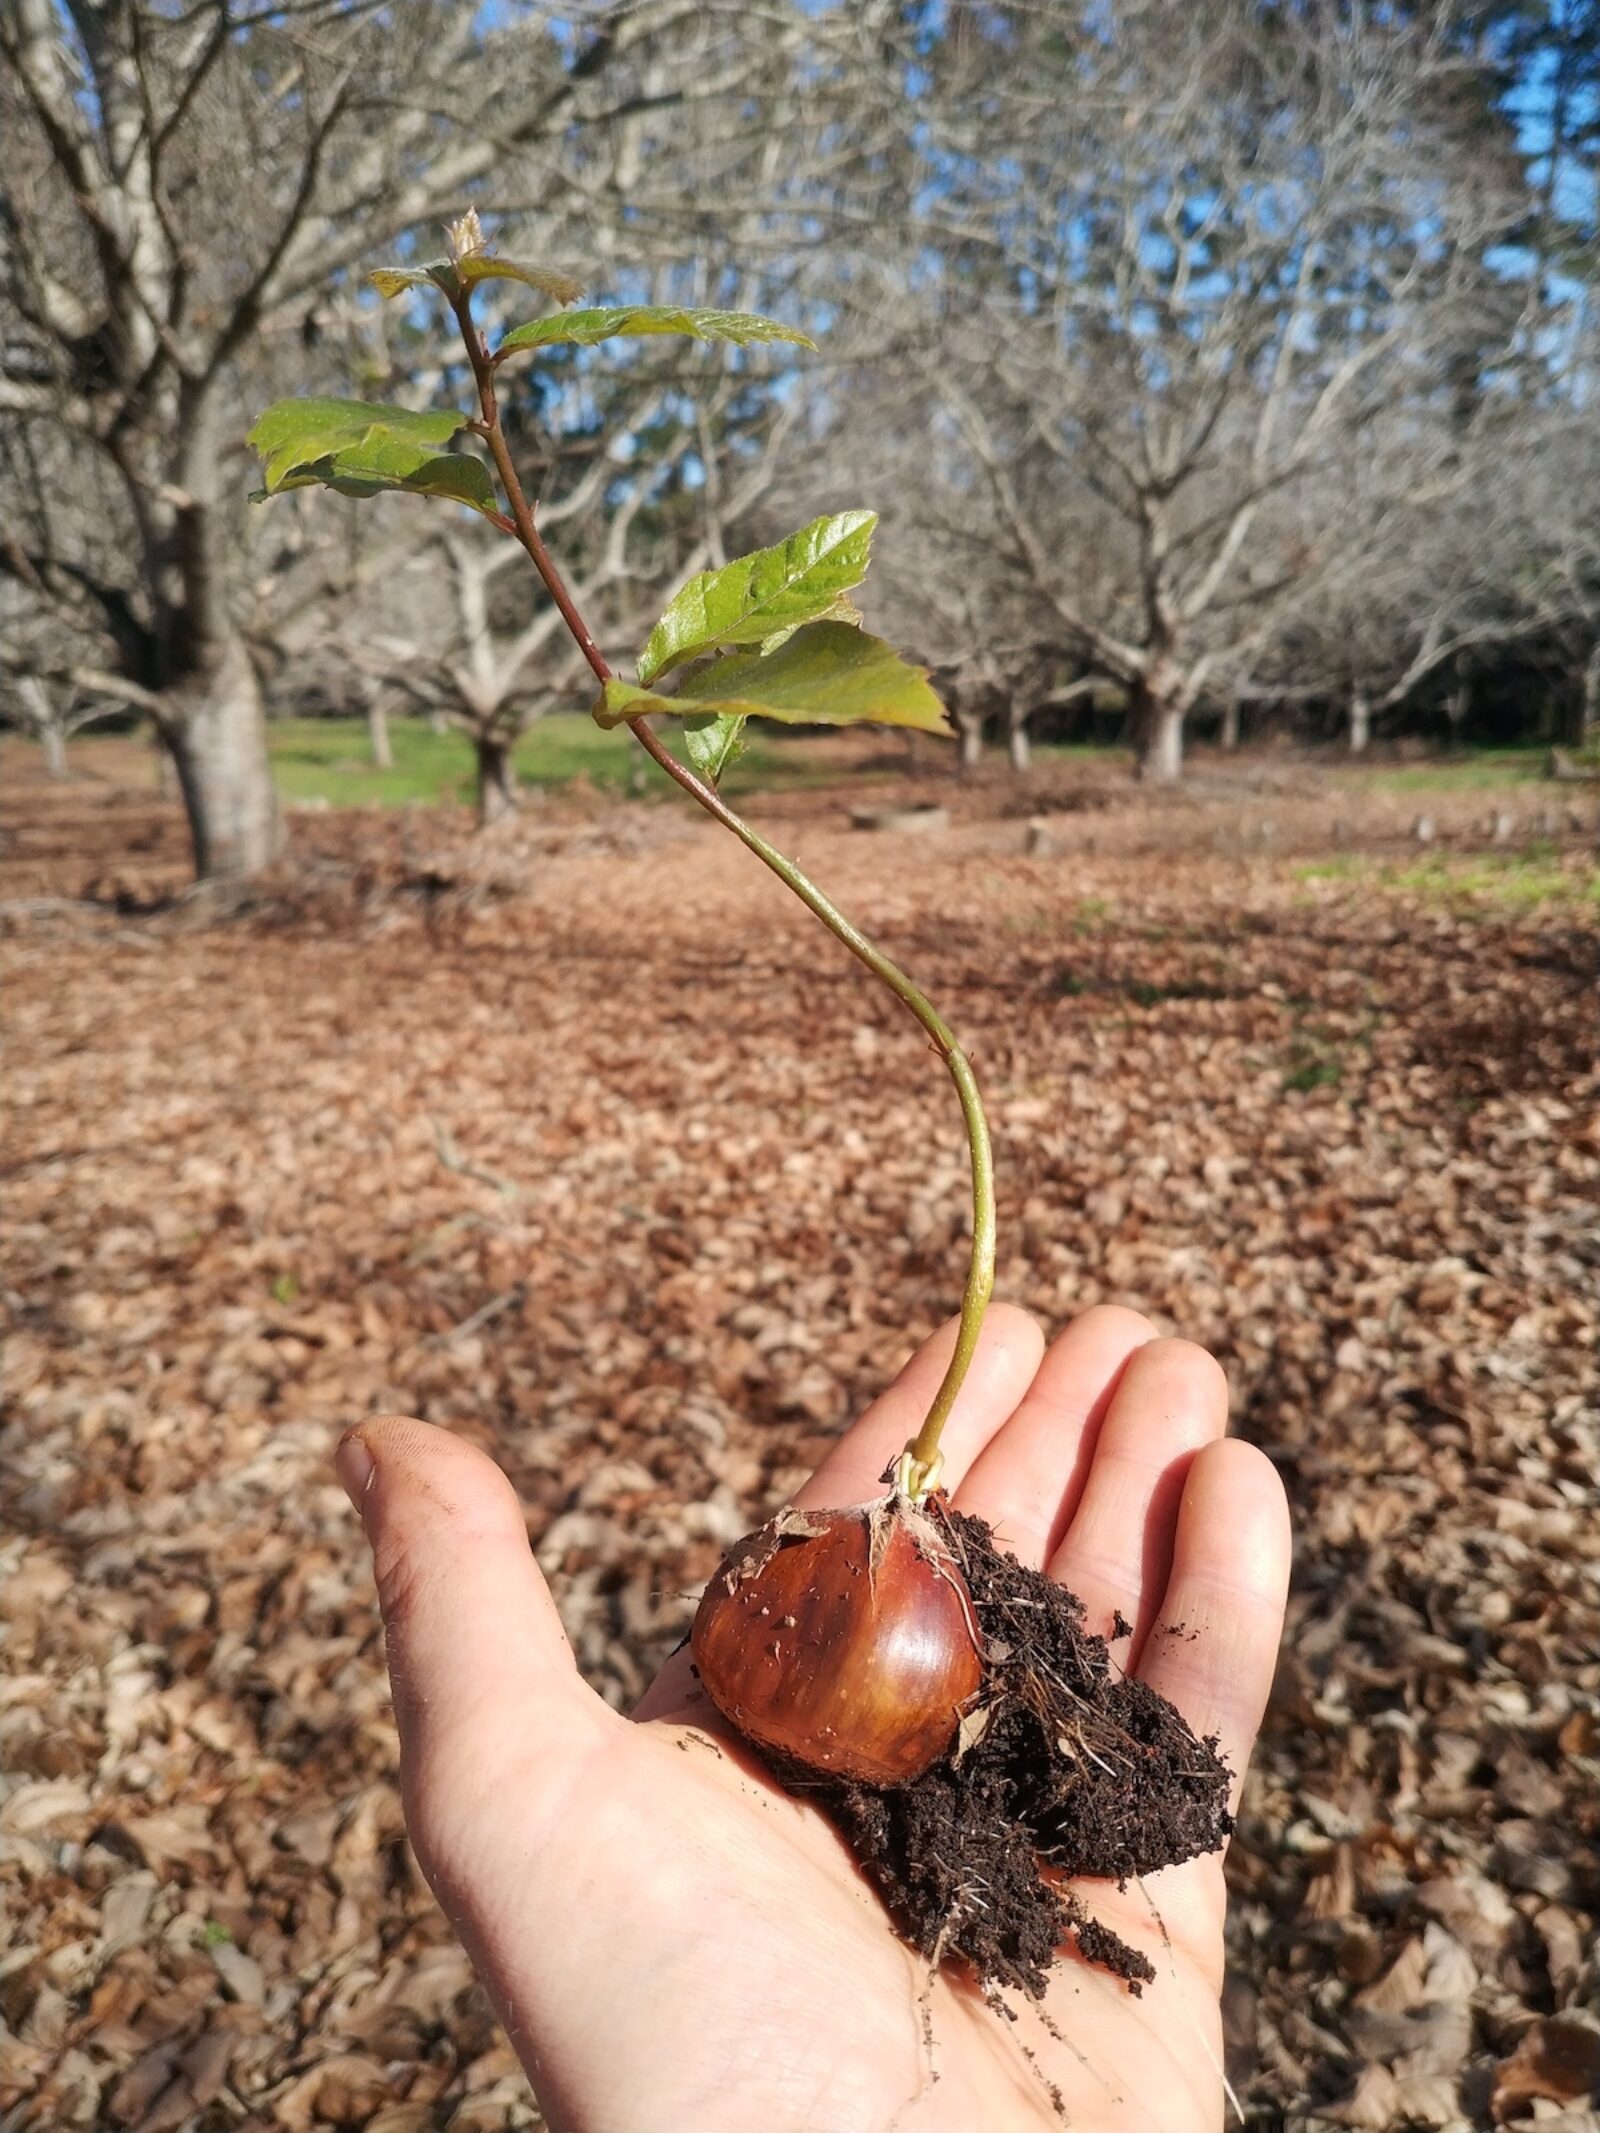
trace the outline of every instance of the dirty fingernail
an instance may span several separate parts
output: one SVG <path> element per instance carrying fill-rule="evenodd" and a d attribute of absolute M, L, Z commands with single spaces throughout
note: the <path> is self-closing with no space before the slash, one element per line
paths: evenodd
<path fill-rule="evenodd" d="M 364 1498 L 374 1472 L 374 1462 L 365 1444 L 356 1436 L 348 1435 L 340 1441 L 335 1454 L 335 1466 L 338 1477 L 354 1508 L 364 1516 Z"/>

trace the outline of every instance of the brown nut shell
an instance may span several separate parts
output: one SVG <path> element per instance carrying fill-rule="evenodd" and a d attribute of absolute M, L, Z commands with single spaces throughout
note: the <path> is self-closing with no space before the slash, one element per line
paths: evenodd
<path fill-rule="evenodd" d="M 952 1745 L 963 1710 L 981 1686 L 983 1666 L 971 1599 L 959 1567 L 929 1517 L 897 1497 L 872 1505 L 815 1513 L 786 1512 L 738 1545 L 706 1589 L 693 1626 L 691 1649 L 703 1683 L 718 1708 L 748 1740 L 823 1773 L 885 1787 L 905 1783 L 926 1771 Z"/>

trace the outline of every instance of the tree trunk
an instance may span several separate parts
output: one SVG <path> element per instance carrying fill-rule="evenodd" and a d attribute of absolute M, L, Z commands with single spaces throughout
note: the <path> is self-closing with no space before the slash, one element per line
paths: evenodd
<path fill-rule="evenodd" d="M 1470 705 L 1470 687 L 1466 679 L 1460 679 L 1452 688 L 1446 700 L 1446 714 L 1450 732 L 1450 745 L 1453 750 L 1461 747 L 1463 729 Z"/>
<path fill-rule="evenodd" d="M 1364 689 L 1358 686 L 1353 688 L 1350 696 L 1348 736 L 1350 752 L 1354 754 L 1364 753 L 1370 744 L 1371 732 L 1371 713 L 1369 700 Z"/>
<path fill-rule="evenodd" d="M 201 881 L 241 880 L 267 867 L 282 848 L 282 826 L 267 753 L 264 714 L 258 683 L 242 645 L 235 638 L 227 644 L 207 677 L 176 693 L 175 710 L 166 733 L 189 823 L 196 876 Z"/>
<path fill-rule="evenodd" d="M 43 750 L 46 773 L 53 780 L 66 778 L 68 772 L 65 733 L 45 683 L 38 676 L 25 675 L 18 680 L 18 692 L 28 708 L 28 721 Z"/>
<path fill-rule="evenodd" d="M 1579 748 L 1586 748 L 1600 739 L 1600 643 L 1592 651 L 1584 669 L 1579 726 L 1576 738 Z"/>
<path fill-rule="evenodd" d="M 518 810 L 519 798 L 511 744 L 498 736 L 474 735 L 477 773 L 477 807 L 480 826 L 487 827 L 506 818 Z"/>
<path fill-rule="evenodd" d="M 381 694 L 375 690 L 366 699 L 366 719 L 370 754 L 375 767 L 382 770 L 391 770 L 394 764 L 388 721 L 387 703 Z"/>
<path fill-rule="evenodd" d="M 1240 708 L 1237 699 L 1230 699 L 1223 711 L 1219 734 L 1219 746 L 1226 751 L 1236 751 L 1240 744 Z"/>
<path fill-rule="evenodd" d="M 981 762 L 983 749 L 983 718 L 957 710 L 956 717 L 960 736 L 959 759 L 960 771 L 965 774 L 976 769 Z"/>
<path fill-rule="evenodd" d="M 1177 783 L 1182 777 L 1184 712 L 1178 705 L 1151 690 L 1147 684 L 1141 683 L 1135 688 L 1133 706 L 1139 777 L 1149 783 Z"/>
<path fill-rule="evenodd" d="M 172 461 L 144 528 L 151 587 L 175 582 L 182 595 L 157 616 L 166 674 L 161 719 L 174 762 L 190 832 L 196 878 L 201 884 L 237 883 L 267 868 L 283 848 L 282 821 L 267 751 L 264 709 L 259 680 L 229 613 L 227 593 L 231 513 L 224 500 L 222 419 L 213 373 L 175 386 L 172 407 Z"/>
<path fill-rule="evenodd" d="M 161 798 L 169 801 L 179 797 L 179 792 L 175 760 L 165 735 L 156 724 L 153 728 L 153 743 L 156 760 L 155 772 L 157 792 Z"/>
<path fill-rule="evenodd" d="M 1007 743 L 1010 768 L 1017 775 L 1026 777 L 1031 767 L 1031 740 L 1028 728 L 1028 712 L 1014 703 L 1008 707 L 1007 724 Z"/>

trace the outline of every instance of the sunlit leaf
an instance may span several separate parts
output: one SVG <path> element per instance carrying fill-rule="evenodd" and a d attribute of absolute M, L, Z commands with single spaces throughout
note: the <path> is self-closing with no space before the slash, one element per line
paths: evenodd
<path fill-rule="evenodd" d="M 684 678 L 675 694 L 668 697 L 616 678 L 607 682 L 593 716 L 604 727 L 653 712 L 698 718 L 710 710 L 727 717 L 761 717 L 798 724 L 880 723 L 937 733 L 948 732 L 947 715 L 924 670 L 906 662 L 884 641 L 840 621 L 822 621 L 801 626 L 775 652 L 735 651 L 714 659 Z"/>
<path fill-rule="evenodd" d="M 408 289 L 426 286 L 447 286 L 437 280 L 440 270 L 453 274 L 454 270 L 450 262 L 440 261 L 418 269 L 403 268 L 372 270 L 367 277 L 368 281 L 387 301 Z"/>
<path fill-rule="evenodd" d="M 856 613 L 847 596 L 866 571 L 876 514 L 861 509 L 820 517 L 784 541 L 693 577 L 671 601 L 650 636 L 637 664 L 640 683 L 652 683 L 679 664 L 716 648 L 755 644 L 771 649 L 800 624 L 830 618 L 851 621 Z"/>
<path fill-rule="evenodd" d="M 691 720 L 685 727 L 686 749 L 692 764 L 714 786 L 744 751 L 745 742 L 743 737 L 746 720 L 742 714 L 714 716 L 703 721 Z"/>
<path fill-rule="evenodd" d="M 565 306 L 574 302 L 582 292 L 582 284 L 559 270 L 523 264 L 485 252 L 466 256 L 459 261 L 438 260 L 417 268 L 373 270 L 367 278 L 386 300 L 410 288 L 435 286 L 453 297 L 462 285 L 469 286 L 488 279 L 507 279 L 526 284 Z"/>
<path fill-rule="evenodd" d="M 376 432 L 422 447 L 433 448 L 446 444 L 466 424 L 468 417 L 454 409 L 420 411 L 404 409 L 389 404 L 330 398 L 291 398 L 274 403 L 257 418 L 246 439 L 262 458 L 268 489 L 275 487 L 279 469 L 300 460 L 309 460 L 345 448 Z"/>
<path fill-rule="evenodd" d="M 528 285 L 561 305 L 571 305 L 582 293 L 582 283 L 560 270 L 514 262 L 490 253 L 478 253 L 464 258 L 459 262 L 458 271 L 463 281 L 469 285 L 488 279 L 508 279 Z"/>
<path fill-rule="evenodd" d="M 355 497 L 393 490 L 439 496 L 485 513 L 497 508 L 488 470 L 477 459 L 441 450 L 469 419 L 455 410 L 413 411 L 381 404 L 329 399 L 297 399 L 277 402 L 254 423 L 247 440 L 263 460 L 265 497 L 302 486 L 321 485 Z"/>
<path fill-rule="evenodd" d="M 501 341 L 497 352 L 501 356 L 518 350 L 560 343 L 588 346 L 614 337 L 687 336 L 703 341 L 719 341 L 743 344 L 785 342 L 813 349 L 816 344 L 803 332 L 755 314 L 664 306 L 630 306 L 586 309 L 540 319 L 512 329 Z"/>

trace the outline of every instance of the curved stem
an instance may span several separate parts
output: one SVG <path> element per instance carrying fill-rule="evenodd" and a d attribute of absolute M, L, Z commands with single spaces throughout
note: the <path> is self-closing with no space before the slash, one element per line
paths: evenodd
<path fill-rule="evenodd" d="M 771 870 L 857 959 L 896 995 L 925 1030 L 956 1084 L 971 1160 L 973 1215 L 972 1246 L 954 1352 L 926 1417 L 895 1468 L 895 1486 L 915 1499 L 936 1486 L 942 1462 L 939 1440 L 975 1352 L 994 1281 L 995 1215 L 991 1140 L 975 1076 L 952 1031 L 915 983 L 862 933 L 800 869 L 731 808 L 712 785 L 672 755 L 642 716 L 627 721 L 631 734 L 664 772 Z M 481 428 L 510 506 L 509 527 L 532 560 L 579 649 L 602 686 L 613 674 L 583 621 L 540 534 L 506 442 L 497 407 L 492 361 L 470 316 L 471 290 L 466 287 L 452 303 L 471 364 L 483 418 Z"/>
<path fill-rule="evenodd" d="M 995 1214 L 991 1141 L 976 1079 L 967 1057 L 949 1027 L 917 985 L 834 905 L 803 871 L 726 804 L 717 791 L 671 754 L 642 717 L 628 722 L 630 731 L 667 775 L 755 854 L 871 972 L 899 998 L 928 1034 L 957 1087 L 970 1151 L 973 1194 L 973 1241 L 955 1348 L 939 1389 L 918 1434 L 907 1448 L 910 1463 L 896 1479 L 909 1495 L 921 1496 L 938 1481 L 940 1435 L 974 1354 L 995 1277 Z"/>

